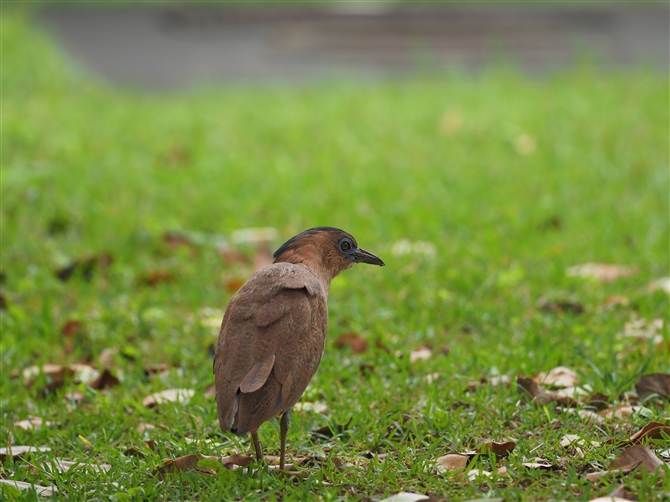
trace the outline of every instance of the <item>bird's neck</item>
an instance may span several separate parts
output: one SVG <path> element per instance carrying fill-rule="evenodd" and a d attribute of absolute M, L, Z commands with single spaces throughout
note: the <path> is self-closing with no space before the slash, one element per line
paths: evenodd
<path fill-rule="evenodd" d="M 324 265 L 324 261 L 318 252 L 309 253 L 304 251 L 300 253 L 291 252 L 285 253 L 275 259 L 275 262 L 287 262 L 302 266 L 315 276 L 321 285 L 325 293 L 327 298 L 329 294 L 331 280 L 340 272 L 335 271 Z"/>

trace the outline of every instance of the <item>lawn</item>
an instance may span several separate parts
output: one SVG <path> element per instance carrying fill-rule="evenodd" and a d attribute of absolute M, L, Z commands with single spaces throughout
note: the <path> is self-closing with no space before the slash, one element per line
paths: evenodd
<path fill-rule="evenodd" d="M 4 456 L 0 478 L 57 488 L 54 498 L 74 500 L 300 500 L 380 499 L 401 491 L 434 495 L 433 499 L 590 500 L 623 485 L 642 500 L 661 500 L 670 493 L 670 475 L 639 470 L 592 480 L 587 474 L 607 469 L 626 449 L 624 441 L 652 420 L 670 426 L 667 397 L 636 398 L 635 384 L 643 374 L 670 373 L 668 294 L 656 281 L 669 275 L 669 120 L 668 75 L 642 68 L 626 73 L 601 73 L 586 61 L 571 70 L 531 79 L 508 67 L 496 67 L 475 76 L 454 73 L 364 84 L 337 82 L 288 87 L 220 87 L 157 95 L 113 89 L 73 66 L 19 11 L 2 13 L 2 175 L 1 446 L 42 446 L 50 451 Z M 254 451 L 250 441 L 220 432 L 214 399 L 205 390 L 213 382 L 212 356 L 221 316 L 236 287 L 252 273 L 256 247 L 240 239 L 238 230 L 259 227 L 276 228 L 272 249 L 305 228 L 322 225 L 344 228 L 387 263 L 385 268 L 358 266 L 332 281 L 329 336 L 321 366 L 295 411 L 288 439 L 289 456 L 305 458 L 298 479 L 265 467 L 229 470 L 210 458 L 197 469 L 157 472 L 168 460 L 196 453 L 220 457 Z M 517 386 L 517 378 L 535 376 L 561 365 L 572 369 L 585 397 L 535 400 Z M 441 472 L 437 458 L 478 449 L 482 441 L 515 442 L 510 454 L 469 454 L 467 469 Z M 30 377 L 23 370 L 45 364 L 86 364 L 119 378 L 95 385 L 61 367 Z M 587 263 L 617 264 L 613 280 L 570 273 L 570 267 Z M 174 388 L 194 391 L 190 398 L 147 407 L 142 401 L 151 393 Z M 274 420 L 259 431 L 267 455 L 279 454 L 279 426 Z M 35 492 L 2 485 L 3 499 L 35 499 Z M 662 461 L 669 462 L 667 433 L 648 445 Z M 584 439 L 580 446 L 561 446 L 561 439 L 572 434 Z M 54 469 L 54 460 L 81 463 L 80 467 Z M 310 433 L 328 425 L 333 431 L 324 435 Z M 599 393 L 599 404 L 585 399 Z"/>

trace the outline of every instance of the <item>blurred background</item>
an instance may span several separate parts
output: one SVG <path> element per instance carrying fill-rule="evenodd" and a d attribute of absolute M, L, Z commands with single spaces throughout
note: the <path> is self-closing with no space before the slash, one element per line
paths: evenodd
<path fill-rule="evenodd" d="M 440 73 L 446 70 L 479 71 L 493 64 L 507 63 L 533 76 L 571 67 L 581 58 L 589 57 L 601 69 L 621 69 L 644 65 L 667 71 L 669 58 L 668 39 L 668 5 L 661 3 L 582 2 L 426 3 L 372 1 L 368 2 L 314 2 L 287 4 L 144 3 L 111 5 L 54 3 L 38 9 L 36 17 L 75 62 L 114 85 L 147 90 L 174 90 L 228 83 L 302 83 L 336 78 L 362 80 Z"/>
<path fill-rule="evenodd" d="M 526 339 L 539 298 L 601 303 L 613 295 L 634 295 L 638 314 L 660 315 L 668 297 L 647 294 L 647 284 L 668 275 L 668 4 L 640 2 L 411 3 L 407 2 L 200 3 L 176 2 L 2 3 L 2 206 L 3 304 L 14 313 L 2 320 L 16 339 L 39 331 L 49 344 L 60 339 L 59 326 L 75 317 L 98 323 L 89 336 L 94 347 L 115 339 L 130 348 L 129 333 L 150 329 L 143 352 L 149 358 L 156 342 L 175 358 L 200 357 L 221 317 L 218 309 L 193 333 L 207 333 L 206 342 L 193 347 L 183 324 L 204 307 L 222 309 L 236 289 L 283 241 L 309 227 L 328 224 L 351 232 L 363 247 L 381 256 L 389 267 L 341 275 L 333 285 L 333 331 L 356 330 L 392 345 L 463 336 L 463 361 L 471 361 L 467 346 L 473 340 L 506 340 L 495 354 L 483 354 L 500 370 L 532 360 L 519 349 L 542 341 Z M 592 261 L 632 267 L 623 291 L 613 282 L 597 288 L 565 272 L 572 266 Z M 556 359 L 571 352 L 574 341 L 567 336 L 564 348 L 549 346 Z M 25 348 L 19 353 L 26 361 L 46 352 Z"/>

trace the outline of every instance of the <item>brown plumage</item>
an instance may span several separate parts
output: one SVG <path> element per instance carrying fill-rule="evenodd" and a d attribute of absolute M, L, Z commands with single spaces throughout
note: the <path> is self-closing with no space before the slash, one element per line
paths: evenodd
<path fill-rule="evenodd" d="M 328 316 L 327 302 L 331 280 L 341 272 L 357 263 L 384 265 L 381 259 L 359 248 L 354 238 L 344 231 L 330 227 L 317 227 L 303 232 L 284 243 L 274 254 L 274 263 L 255 272 L 232 298 L 224 315 L 214 361 L 216 396 L 219 420 L 222 430 L 242 434 L 251 433 L 257 458 L 263 458 L 257 431 L 262 423 L 283 413 L 280 423 L 281 443 L 280 468 L 284 468 L 286 438 L 291 408 L 300 398 L 318 367 L 324 350 Z"/>

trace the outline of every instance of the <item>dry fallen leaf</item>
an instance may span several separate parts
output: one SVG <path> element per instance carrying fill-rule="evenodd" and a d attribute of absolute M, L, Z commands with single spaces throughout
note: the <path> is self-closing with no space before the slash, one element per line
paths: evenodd
<path fill-rule="evenodd" d="M 111 464 L 102 463 L 104 464 L 90 462 L 86 463 L 67 461 L 56 459 L 51 460 L 40 464 L 45 471 L 52 472 L 58 472 L 63 473 L 73 468 L 87 467 L 96 472 L 108 472 L 111 468 Z"/>
<path fill-rule="evenodd" d="M 51 497 L 59 492 L 55 486 L 50 486 L 46 487 L 41 485 L 33 484 L 25 482 L 4 479 L 0 479 L 0 484 L 4 484 L 12 487 L 20 491 L 30 490 L 34 489 L 37 494 L 43 497 Z"/>
<path fill-rule="evenodd" d="M 619 295 L 615 295 L 607 298 L 604 304 L 609 307 L 614 307 L 618 306 L 622 307 L 626 307 L 630 304 L 630 300 L 627 297 Z"/>
<path fill-rule="evenodd" d="M 257 246 L 256 252 L 253 258 L 253 264 L 254 270 L 258 270 L 264 267 L 273 263 L 273 253 L 270 248 L 268 243 L 262 243 Z"/>
<path fill-rule="evenodd" d="M 233 293 L 240 289 L 245 282 L 244 278 L 237 277 L 233 277 L 233 278 L 228 279 L 226 283 L 226 289 L 231 293 Z"/>
<path fill-rule="evenodd" d="M 585 309 L 581 304 L 564 300 L 551 301 L 544 297 L 541 297 L 538 301 L 538 306 L 541 310 L 554 313 L 560 315 L 567 313 L 578 315 L 583 313 Z"/>
<path fill-rule="evenodd" d="M 640 466 L 649 473 L 654 473 L 664 464 L 648 447 L 637 445 L 626 448 L 610 465 L 608 470 L 620 470 L 625 474 L 629 473 Z"/>
<path fill-rule="evenodd" d="M 62 386 L 66 377 L 72 376 L 74 372 L 68 365 L 48 364 L 30 366 L 25 368 L 22 373 L 25 386 L 31 388 L 39 377 L 42 373 L 47 379 L 46 388 L 52 390 Z"/>
<path fill-rule="evenodd" d="M 532 378 L 524 377 L 517 377 L 517 384 L 520 392 L 530 396 L 533 402 L 537 402 L 541 404 L 546 404 L 554 402 L 562 406 L 573 407 L 577 405 L 576 400 L 559 392 L 561 391 L 548 391 L 543 387 L 537 384 Z"/>
<path fill-rule="evenodd" d="M 651 339 L 653 344 L 660 344 L 663 339 L 662 331 L 663 327 L 663 319 L 658 318 L 650 320 L 640 319 L 633 317 L 630 321 L 625 324 L 623 329 L 619 336 L 626 338 L 634 338 L 645 343 Z"/>
<path fill-rule="evenodd" d="M 594 441 L 585 441 L 582 437 L 577 435 L 567 434 L 562 437 L 560 441 L 561 446 L 565 448 L 572 446 L 576 446 L 583 447 L 589 444 L 595 448 L 599 447 L 601 443 Z"/>
<path fill-rule="evenodd" d="M 170 271 L 166 270 L 149 270 L 141 274 L 137 279 L 137 283 L 150 286 L 155 286 L 161 283 L 171 282 L 174 281 L 174 276 Z"/>
<path fill-rule="evenodd" d="M 522 465 L 527 468 L 531 469 L 542 470 L 553 470 L 559 467 L 551 463 L 547 460 L 542 458 L 535 458 L 535 462 L 523 462 Z"/>
<path fill-rule="evenodd" d="M 670 436 L 670 426 L 659 422 L 655 422 L 651 421 L 639 431 L 630 437 L 630 441 L 633 443 L 642 443 L 645 439 L 654 440 L 663 439 L 663 432 L 666 436 Z"/>
<path fill-rule="evenodd" d="M 252 457 L 251 457 L 237 453 L 223 458 L 222 457 L 221 462 L 227 470 L 233 470 L 239 467 L 246 467 L 250 465 L 253 461 Z"/>
<path fill-rule="evenodd" d="M 108 368 L 105 368 L 101 374 L 97 377 L 92 379 L 86 384 L 91 388 L 100 390 L 114 386 L 118 386 L 120 383 L 119 379 L 114 375 L 111 372 Z"/>
<path fill-rule="evenodd" d="M 98 255 L 85 257 L 75 260 L 68 265 L 59 269 L 55 272 L 57 277 L 63 281 L 68 281 L 73 275 L 78 274 L 87 281 L 92 279 L 93 274 L 96 268 L 100 268 L 103 272 L 114 260 L 111 254 L 105 253 Z"/>
<path fill-rule="evenodd" d="M 312 412 L 318 414 L 324 414 L 328 411 L 328 407 L 325 403 L 319 402 L 312 403 L 312 402 L 301 401 L 295 404 L 292 410 L 299 412 Z"/>
<path fill-rule="evenodd" d="M 425 500 L 429 500 L 430 497 L 426 495 L 422 495 L 408 492 L 399 492 L 399 493 L 392 495 L 381 500 L 378 502 L 415 502 Z"/>
<path fill-rule="evenodd" d="M 480 454 L 484 455 L 488 455 L 493 452 L 498 459 L 507 457 L 516 447 L 516 443 L 512 441 L 502 442 L 489 441 L 481 444 L 479 448 L 476 451 L 466 452 L 466 455 Z"/>
<path fill-rule="evenodd" d="M 578 375 L 574 371 L 569 368 L 561 366 L 557 366 L 548 372 L 541 373 L 533 378 L 538 384 L 562 388 L 573 387 L 578 383 L 579 379 Z"/>
<path fill-rule="evenodd" d="M 655 373 L 642 376 L 636 383 L 635 388 L 638 395 L 639 399 L 643 401 L 655 394 L 667 400 L 670 396 L 670 374 Z"/>
<path fill-rule="evenodd" d="M 151 394 L 144 399 L 142 404 L 146 407 L 151 408 L 164 403 L 173 402 L 181 402 L 185 404 L 195 395 L 195 391 L 191 389 L 184 389 L 174 388 Z"/>
<path fill-rule="evenodd" d="M 198 467 L 198 463 L 202 460 L 207 460 L 219 462 L 218 456 L 206 456 L 199 453 L 184 456 L 174 459 L 166 459 L 163 466 L 159 467 L 152 472 L 152 475 L 161 475 L 178 471 L 191 471 L 196 470 L 207 473 L 212 473 L 216 472 L 212 467 Z"/>
<path fill-rule="evenodd" d="M 568 268 L 566 272 L 568 276 L 574 276 L 592 278 L 604 282 L 611 282 L 620 277 L 625 277 L 637 274 L 637 268 L 628 266 L 597 263 L 584 263 L 586 264 L 576 265 Z"/>
<path fill-rule="evenodd" d="M 40 428 L 42 425 L 49 426 L 53 425 L 55 423 L 48 421 L 43 421 L 43 419 L 39 417 L 29 416 L 27 419 L 15 422 L 13 426 L 26 430 L 32 430 Z"/>
<path fill-rule="evenodd" d="M 653 292 L 659 290 L 664 292 L 670 294 L 670 277 L 664 277 L 653 281 L 647 286 L 648 292 Z"/>
<path fill-rule="evenodd" d="M 409 359 L 410 363 L 415 363 L 415 362 L 429 359 L 432 355 L 432 350 L 427 347 L 422 347 L 416 350 L 410 352 Z"/>
<path fill-rule="evenodd" d="M 459 454 L 448 454 L 437 458 L 436 462 L 437 468 L 438 473 L 451 472 L 459 472 L 465 470 L 469 461 L 469 457 L 467 455 Z"/>
<path fill-rule="evenodd" d="M 365 339 L 354 333 L 343 333 L 335 342 L 335 346 L 339 348 L 343 348 L 346 346 L 350 347 L 351 350 L 356 353 L 362 353 L 366 352 L 368 347 L 368 343 Z"/>
<path fill-rule="evenodd" d="M 63 400 L 69 405 L 78 405 L 82 403 L 85 397 L 83 393 L 77 390 L 66 393 L 63 397 Z"/>
<path fill-rule="evenodd" d="M 604 422 L 603 418 L 595 412 L 590 410 L 586 410 L 582 408 L 578 409 L 574 409 L 564 410 L 568 413 L 576 415 L 582 419 L 585 422 L 592 424 L 600 424 Z"/>
<path fill-rule="evenodd" d="M 351 422 L 353 417 L 345 424 L 338 424 L 333 426 L 327 425 L 318 429 L 314 430 L 310 432 L 311 435 L 317 437 L 319 436 L 327 438 L 331 438 L 338 434 L 342 434 L 348 427 Z"/>
<path fill-rule="evenodd" d="M 190 239 L 188 234 L 177 231 L 168 231 L 163 234 L 163 242 L 171 248 L 176 249 L 180 247 L 184 247 L 188 249 L 192 257 L 196 254 L 198 249 L 195 243 Z"/>
<path fill-rule="evenodd" d="M 640 406 L 623 405 L 619 405 L 615 408 L 608 408 L 604 410 L 600 411 L 600 415 L 606 418 L 614 419 L 618 419 L 629 418 L 645 409 L 644 407 Z"/>
<path fill-rule="evenodd" d="M 49 447 L 21 446 L 12 446 L 8 447 L 0 447 L 0 461 L 4 461 L 6 458 L 10 457 L 15 460 L 22 457 L 28 453 L 33 453 L 46 452 L 51 451 Z"/>
<path fill-rule="evenodd" d="M 135 429 L 138 433 L 142 434 L 145 431 L 151 431 L 149 430 L 154 429 L 157 427 L 153 424 L 151 424 L 144 422 L 140 422 Z"/>

